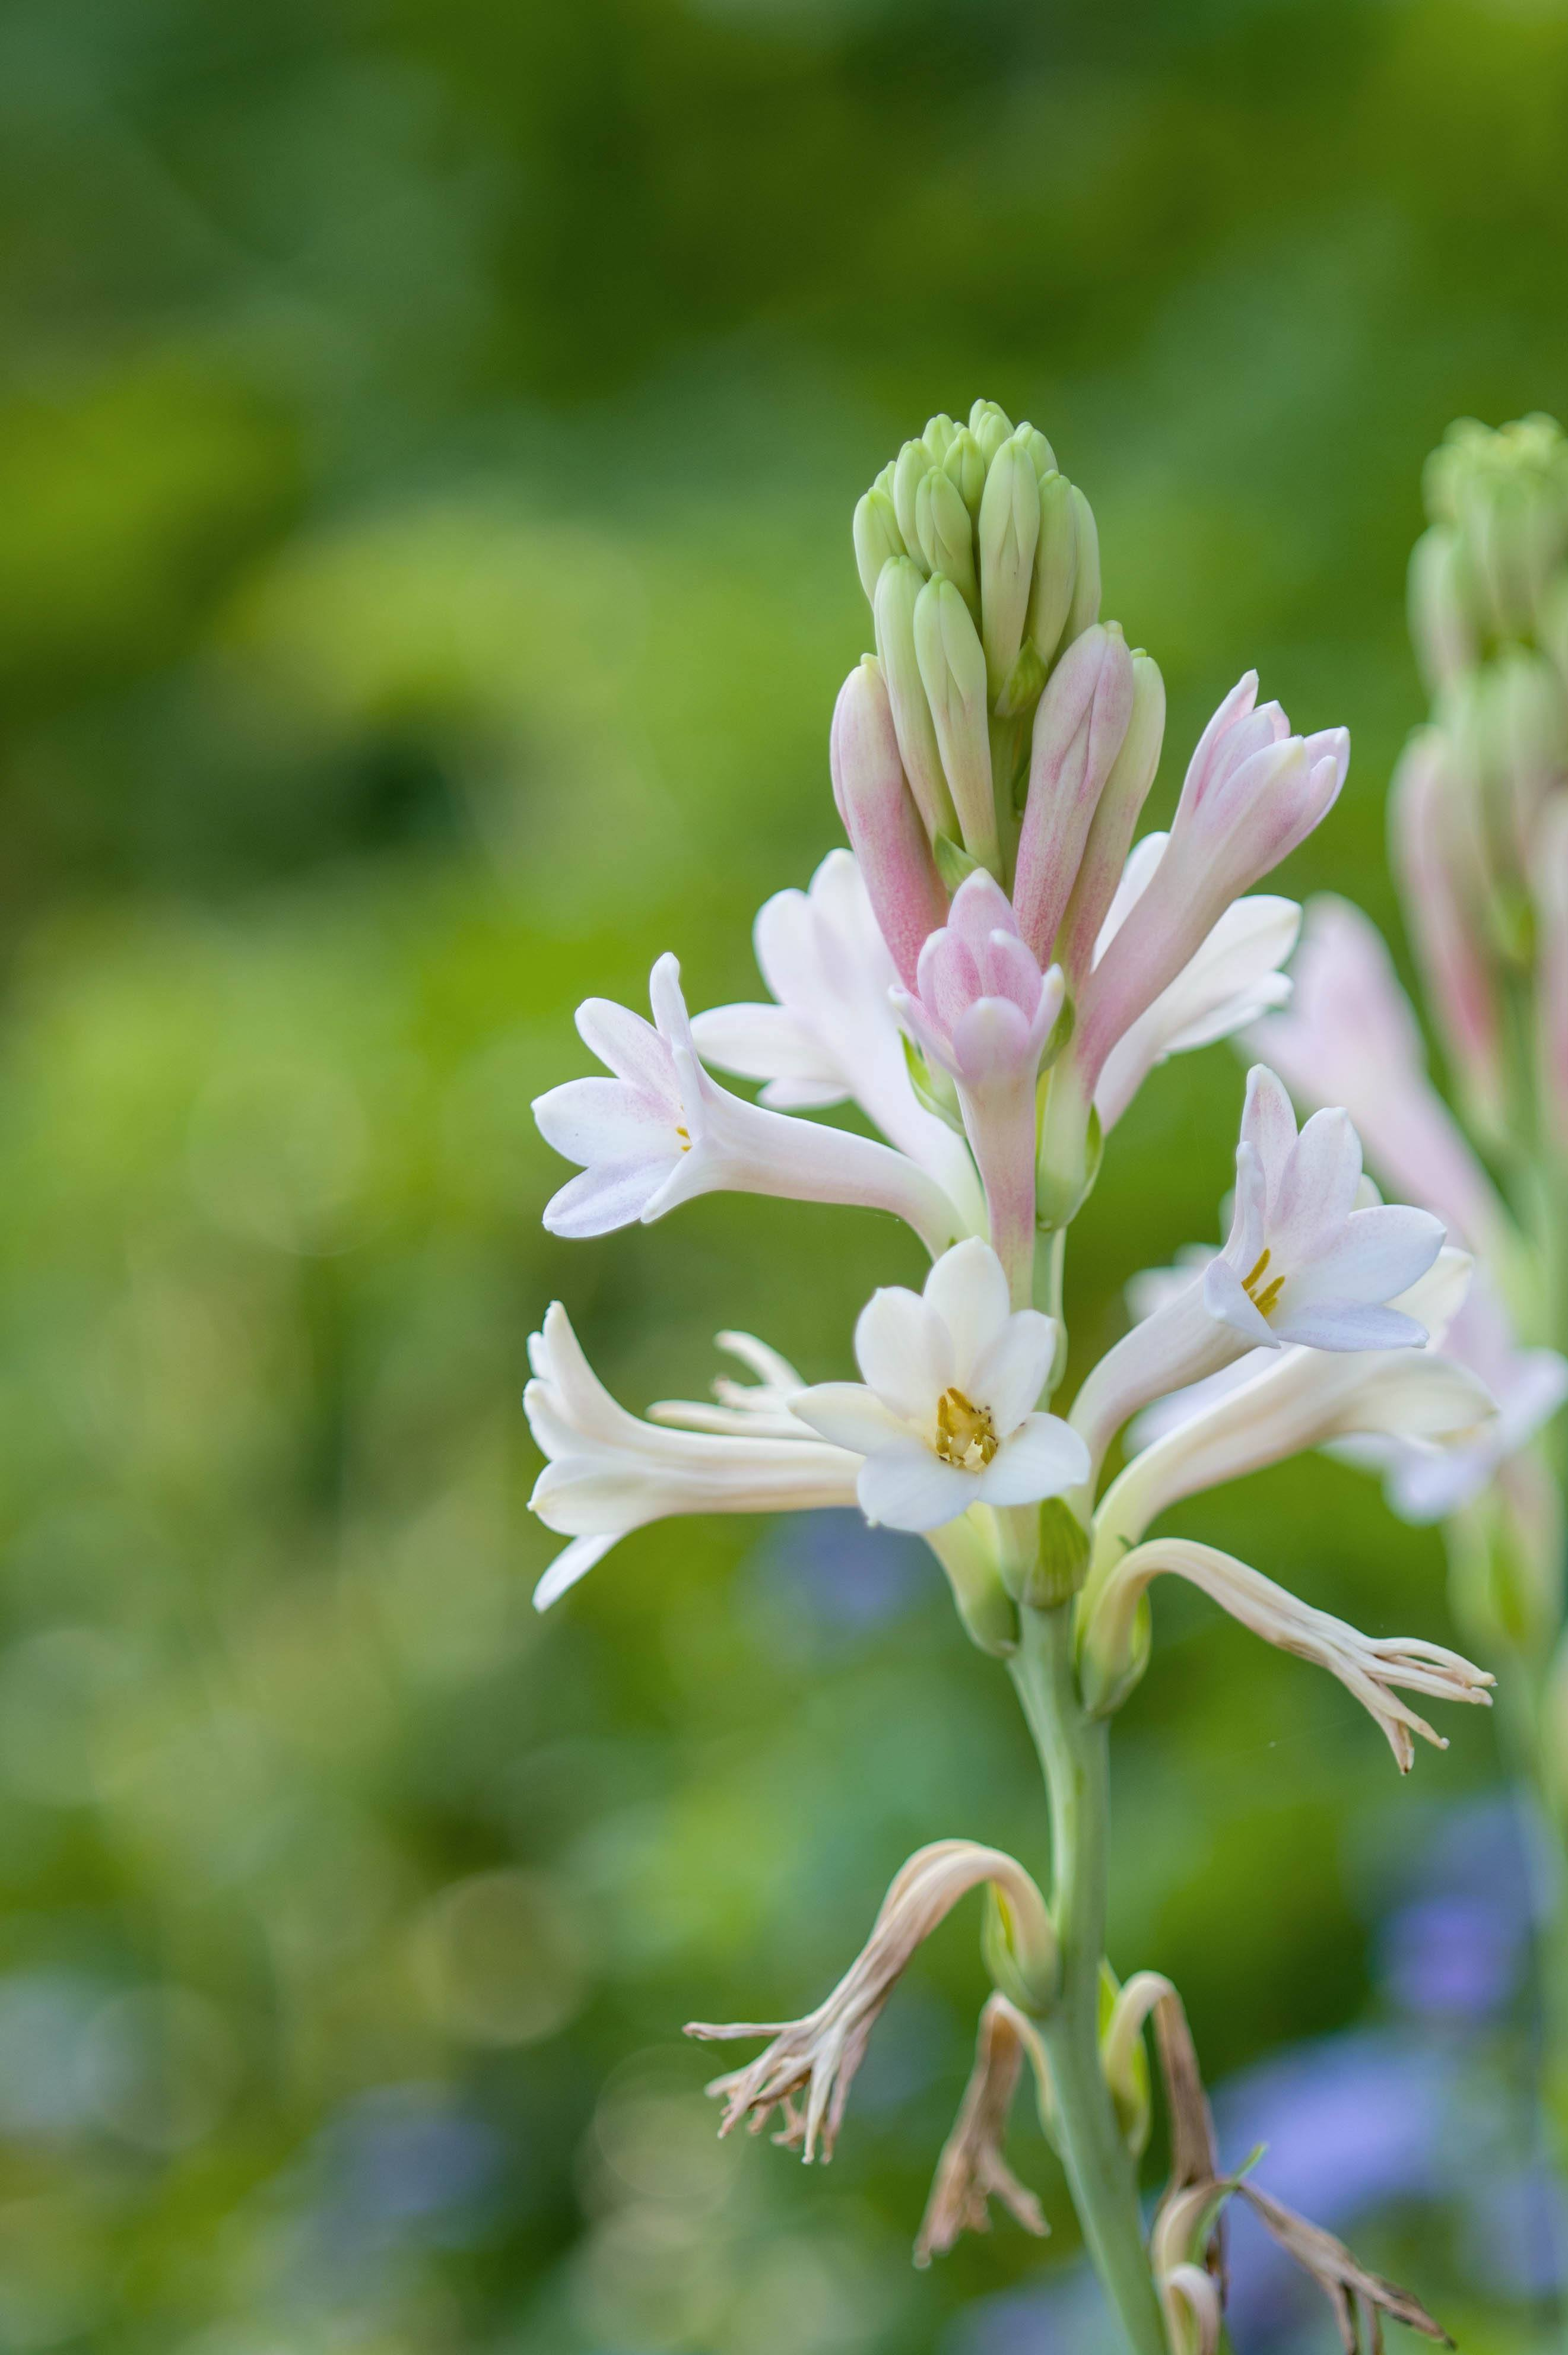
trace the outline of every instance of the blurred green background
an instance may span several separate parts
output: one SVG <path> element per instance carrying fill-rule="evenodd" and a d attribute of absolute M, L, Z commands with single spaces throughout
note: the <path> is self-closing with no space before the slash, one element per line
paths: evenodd
<path fill-rule="evenodd" d="M 907 2251 L 965 2074 L 983 1982 L 969 1912 L 936 1937 L 886 2015 L 831 2170 L 714 2140 L 686 2018 L 789 2017 L 826 1992 L 907 1850 L 959 1831 L 1042 1856 L 1033 1765 L 996 1668 L 966 1646 L 926 1559 L 843 1520 L 683 1523 L 631 1539 L 546 1623 L 528 1597 L 555 1543 L 526 1516 L 525 1337 L 555 1294 L 625 1402 L 706 1389 L 716 1327 L 758 1330 L 817 1379 L 846 1369 L 854 1308 L 875 1283 L 917 1275 L 912 1242 L 870 1217 L 720 1198 L 597 1244 L 552 1243 L 538 1213 L 564 1172 L 532 1133 L 529 1097 L 585 1067 L 570 1013 L 590 990 L 640 1003 L 654 954 L 678 950 L 694 1005 L 754 995 L 750 917 L 837 840 L 824 759 L 832 695 L 869 634 L 848 538 L 853 498 L 926 413 L 988 394 L 1042 425 L 1099 514 L 1110 612 L 1162 662 L 1173 704 L 1157 817 L 1202 718 L 1249 663 L 1303 727 L 1349 721 L 1357 752 L 1341 807 L 1288 872 L 1392 915 L 1381 831 L 1389 762 L 1421 706 L 1401 614 L 1422 457 L 1455 412 L 1497 421 L 1568 400 L 1568 12 L 1559 1 L 1087 0 L 12 0 L 0 13 L 0 2348 L 203 2355 L 1000 2355 L 1096 2344 L 1059 2171 L 1021 2113 L 1013 2153 L 1055 2226 L 1043 2252 L 1008 2224 L 918 2276 Z M 1165 1597 L 1155 1667 L 1118 1726 L 1115 1962 L 1178 1979 L 1216 2083 L 1350 2090 L 1298 2123 L 1367 2254 L 1405 2274 L 1482 2355 L 1545 2343 L 1550 2265 L 1500 2251 L 1484 2200 L 1517 2168 L 1528 2040 L 1492 1730 L 1466 1713 L 1402 1788 L 1374 1729 L 1334 1686 Z M 1223 1048 L 1158 1073 L 1123 1127 L 1076 1239 L 1070 1305 L 1078 1361 L 1120 1329 L 1124 1278 L 1215 1227 L 1242 1082 Z M 1392 1523 L 1369 1483 L 1314 1460 L 1189 1508 L 1185 1522 L 1370 1628 L 1445 1636 L 1439 1543 Z M 1243 2355 L 1333 2342 L 1266 2283 L 1236 2328 Z"/>

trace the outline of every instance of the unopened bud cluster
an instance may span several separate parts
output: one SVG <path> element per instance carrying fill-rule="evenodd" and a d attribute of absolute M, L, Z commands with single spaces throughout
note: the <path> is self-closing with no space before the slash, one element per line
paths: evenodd
<path fill-rule="evenodd" d="M 1552 419 L 1536 415 L 1494 432 L 1468 420 L 1456 425 L 1426 466 L 1425 490 L 1430 527 L 1413 551 L 1411 576 L 1412 634 L 1433 696 L 1432 723 L 1411 741 L 1396 778 L 1392 808 L 1395 852 L 1431 995 L 1471 1117 L 1494 1140 L 1520 1125 L 1520 1107 L 1540 1082 L 1559 1139 L 1568 1135 L 1562 1009 L 1554 949 L 1568 850 L 1568 443 Z M 1507 1019 L 1508 998 L 1522 990 L 1534 996 L 1541 1029 L 1532 1047 Z"/>

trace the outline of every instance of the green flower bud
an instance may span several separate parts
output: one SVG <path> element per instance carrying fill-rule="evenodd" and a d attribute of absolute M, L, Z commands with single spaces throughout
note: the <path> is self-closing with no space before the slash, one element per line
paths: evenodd
<path fill-rule="evenodd" d="M 913 440 L 903 445 L 895 463 L 892 493 L 897 522 L 907 550 L 912 555 L 918 555 L 917 496 L 919 483 L 931 467 L 932 458 L 923 441 Z"/>
<path fill-rule="evenodd" d="M 1424 485 L 1427 506 L 1434 521 L 1454 527 L 1463 544 L 1472 620 L 1486 634 L 1505 637 L 1531 637 L 1539 625 L 1541 601 L 1553 572 L 1568 554 L 1568 445 L 1554 421 L 1539 413 L 1493 432 L 1472 420 L 1457 421 L 1427 463 Z"/>
<path fill-rule="evenodd" d="M 1046 475 L 1057 472 L 1057 462 L 1051 446 L 1045 435 L 1027 421 L 1019 427 L 1015 437 L 1027 450 L 1038 478 L 1042 481 Z"/>
<path fill-rule="evenodd" d="M 874 601 L 877 581 L 884 563 L 891 558 L 907 554 L 891 496 L 878 487 L 864 495 L 856 506 L 853 526 L 853 539 L 860 581 L 869 602 Z"/>
<path fill-rule="evenodd" d="M 981 1944 L 983 1959 L 994 1986 L 1029 2018 L 1042 2019 L 1055 2005 L 1061 1987 L 1061 1960 L 1054 1926 L 1043 1902 L 1015 1904 L 1007 1890 L 995 1881 L 987 1883 Z"/>
<path fill-rule="evenodd" d="M 958 822 L 944 769 L 932 714 L 922 679 L 915 642 L 914 614 L 924 583 L 920 565 L 907 555 L 883 563 L 872 600 L 878 655 L 890 700 L 902 764 L 928 835 L 957 837 Z"/>
<path fill-rule="evenodd" d="M 1479 655 L 1479 640 L 1475 618 L 1476 594 L 1467 581 L 1463 543 L 1457 531 L 1445 525 L 1434 525 L 1415 544 L 1410 562 L 1408 595 L 1409 625 L 1422 673 L 1430 692 L 1435 694 L 1455 681 Z"/>
<path fill-rule="evenodd" d="M 1090 1560 L 1089 1534 L 1061 1497 L 1046 1499 L 1039 1510 L 1039 1540 L 1036 1558 L 1024 1573 L 1017 1593 L 1019 1601 L 1040 1610 L 1054 1608 L 1069 1601 L 1083 1585 Z"/>
<path fill-rule="evenodd" d="M 944 412 L 940 412 L 928 421 L 922 436 L 934 464 L 941 465 L 957 431 L 953 419 Z"/>
<path fill-rule="evenodd" d="M 923 476 L 917 491 L 916 514 L 921 552 L 931 572 L 945 574 L 958 587 L 973 614 L 978 612 L 979 591 L 976 575 L 971 518 L 960 491 L 943 470 L 934 467 Z"/>
<path fill-rule="evenodd" d="M 977 517 L 987 479 L 986 463 L 976 441 L 967 426 L 957 430 L 943 462 L 944 471 L 958 488 L 972 517 Z"/>
<path fill-rule="evenodd" d="M 1077 573 L 1079 523 L 1073 486 L 1059 473 L 1050 473 L 1040 484 L 1040 525 L 1027 623 L 1029 639 L 1047 671 L 1056 655 L 1072 603 Z"/>
<path fill-rule="evenodd" d="M 978 523 L 979 570 L 982 636 L 992 696 L 999 696 L 1011 677 L 1019 655 L 1029 607 L 1040 529 L 1040 493 L 1033 464 L 1020 433 L 1005 443 L 987 474 Z"/>
<path fill-rule="evenodd" d="M 896 471 L 896 460 L 891 460 L 885 464 L 875 479 L 872 488 L 882 493 L 891 504 L 893 497 L 893 492 Z"/>
<path fill-rule="evenodd" d="M 985 656 L 967 606 L 955 583 L 938 574 L 923 585 L 915 602 L 913 626 L 916 654 L 945 775 L 965 848 L 1000 881 L 1001 867 L 989 749 Z"/>
<path fill-rule="evenodd" d="M 1077 528 L 1077 570 L 1072 601 L 1062 635 L 1062 644 L 1068 644 L 1098 621 L 1101 597 L 1101 569 L 1097 528 L 1091 506 L 1084 494 L 1074 485 L 1071 495 Z"/>
<path fill-rule="evenodd" d="M 997 403 L 978 399 L 972 406 L 968 423 L 988 467 L 1001 446 L 1010 438 L 1014 429 L 1005 411 Z"/>

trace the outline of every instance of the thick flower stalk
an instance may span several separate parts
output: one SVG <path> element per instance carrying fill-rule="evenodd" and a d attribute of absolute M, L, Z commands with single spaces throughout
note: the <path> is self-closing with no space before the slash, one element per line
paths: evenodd
<path fill-rule="evenodd" d="M 593 1376 L 559 1305 L 535 1337 L 527 1412 L 544 1457 L 532 1507 L 570 1541 L 539 1585 L 542 1608 L 640 1529 L 670 1515 L 858 1506 L 868 1521 L 919 1533 L 946 1576 L 966 1633 L 1008 1669 L 1040 1758 L 1049 1825 L 1049 1887 L 999 1851 L 953 1838 L 921 1850 L 894 1880 L 862 1954 L 821 2005 L 795 2021 L 691 2028 L 700 2039 L 765 2039 L 762 2052 L 712 2084 L 729 2128 L 783 2115 L 778 2139 L 807 2158 L 831 2156 L 874 2021 L 922 1941 L 967 1889 L 988 1885 L 981 1957 L 989 1982 L 970 2086 L 940 2160 L 915 2253 L 923 2264 L 1002 2204 L 1030 2232 L 1044 2214 L 1005 2158 L 1006 2117 L 1027 2062 L 1094 2264 L 1132 2355 L 1218 2347 L 1224 2284 L 1208 2252 L 1227 2198 L 1181 2008 L 1167 1981 L 1136 1973 L 1104 2015 L 1110 1848 L 1108 1735 L 1153 1640 L 1147 1589 L 1157 1573 L 1187 1577 L 1261 1636 L 1325 1668 L 1357 1695 L 1406 1767 L 1416 1738 L 1437 1740 L 1414 1701 L 1486 1700 L 1488 1674 L 1425 1640 L 1365 1637 L 1244 1562 L 1155 1529 L 1168 1505 L 1309 1447 L 1371 1449 L 1389 1484 L 1468 1478 L 1540 1404 L 1542 1368 L 1457 1337 L 1471 1259 L 1444 1243 L 1444 1206 L 1382 1204 L 1364 1180 L 1357 1127 L 1338 1099 L 1298 1127 L 1284 1085 L 1261 1065 L 1248 1082 L 1225 1241 L 1193 1256 L 1059 1412 L 1067 1233 L 1117 1120 L 1165 1059 L 1285 1012 L 1299 910 L 1251 889 L 1331 807 L 1346 772 L 1343 730 L 1297 734 L 1247 674 L 1197 747 L 1170 832 L 1134 838 L 1159 759 L 1166 708 L 1158 667 L 1101 615 L 1094 518 L 1039 432 L 980 401 L 965 424 L 933 418 L 859 502 L 853 541 L 877 639 L 837 698 L 827 751 L 844 847 L 762 910 L 753 940 L 770 998 L 688 1016 L 673 957 L 654 968 L 653 1022 L 592 999 L 578 1025 L 611 1074 L 556 1088 L 536 1108 L 546 1138 L 582 1167 L 545 1212 L 556 1234 L 591 1239 L 721 1188 L 894 1211 L 932 1256 L 923 1290 L 881 1284 L 853 1323 L 857 1380 L 806 1383 L 763 1341 L 720 1335 L 752 1377 L 630 1415 Z M 1152 2016 L 1176 2122 L 1174 2189 L 1148 2230 L 1137 2175 L 1151 2116 L 1142 2026 Z M 1318 2253 L 1336 2297 L 1371 2296 L 1349 2253 Z M 1485 1182 L 1469 1188 L 1467 1241 L 1486 1248 Z M 1127 1426 L 1132 1458 L 1101 1493 L 1106 1453 Z M 754 1103 L 718 1084 L 703 1060 L 762 1086 Z M 848 1102 L 880 1132 L 875 1142 L 832 1118 Z M 1511 825 L 1537 806 L 1527 793 L 1507 802 Z"/>

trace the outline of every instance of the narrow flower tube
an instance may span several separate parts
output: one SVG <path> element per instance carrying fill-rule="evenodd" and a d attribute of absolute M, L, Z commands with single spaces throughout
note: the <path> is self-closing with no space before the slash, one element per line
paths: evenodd
<path fill-rule="evenodd" d="M 1236 1157 L 1237 1178 L 1230 1234 L 1218 1256 L 1108 1352 L 1086 1380 L 1070 1418 L 1098 1465 L 1117 1429 L 1148 1401 L 1205 1379 L 1255 1349 L 1278 1353 L 1293 1343 L 1317 1351 L 1344 1353 L 1414 1348 L 1429 1337 L 1416 1317 L 1392 1305 L 1433 1268 L 1444 1242 L 1443 1223 L 1428 1212 L 1395 1206 L 1359 1207 L 1362 1159 L 1357 1133 L 1342 1110 L 1320 1111 L 1298 1132 L 1289 1099 L 1276 1077 L 1261 1064 L 1250 1072 Z"/>
<path fill-rule="evenodd" d="M 1003 2153 L 1008 2117 L 1034 2031 L 1028 2020 L 999 1990 L 991 1995 L 981 2013 L 975 2062 L 954 2128 L 942 2151 L 914 2249 L 914 2264 L 923 2269 L 934 2255 L 947 2253 L 965 2232 L 985 2232 L 990 2230 L 989 2200 L 999 2199 L 1027 2232 L 1044 2237 L 1049 2229 L 1038 2197 L 1022 2184 L 1008 2166 Z"/>
<path fill-rule="evenodd" d="M 923 685 L 914 636 L 914 613 L 925 579 L 922 567 L 910 556 L 884 559 L 872 599 L 878 663 L 884 679 L 902 766 L 927 836 L 958 839 L 958 822 L 943 765 L 931 709 Z"/>
<path fill-rule="evenodd" d="M 706 1191 L 736 1190 L 795 1199 L 879 1208 L 904 1218 L 935 1255 L 965 1230 L 958 1209 L 927 1174 L 892 1148 L 819 1123 L 800 1120 L 743 1102 L 712 1082 L 699 1061 L 674 957 L 667 954 L 655 964 L 649 989 L 656 1025 L 609 1001 L 589 1000 L 578 1010 L 579 1033 L 615 1076 L 571 1082 L 535 1100 L 534 1115 L 548 1144 L 585 1167 L 548 1204 L 543 1222 L 552 1231 L 573 1239 L 599 1235 L 640 1220 L 645 1223 Z"/>
<path fill-rule="evenodd" d="M 888 1891 L 864 1950 L 823 2003 L 801 2020 L 781 2023 L 688 2024 L 686 2034 L 708 2041 L 766 2037 L 771 2041 L 748 2066 L 714 2079 L 706 2091 L 724 2103 L 721 2136 L 746 2118 L 752 2132 L 762 2131 L 774 2107 L 783 2111 L 784 2125 L 775 2140 L 801 2150 L 805 2162 L 831 2159 L 851 2084 L 882 2008 L 917 1948 L 965 1893 L 984 1882 L 992 1882 L 1005 1900 L 1018 1950 L 1041 1982 L 1054 1971 L 1056 1943 L 1048 1909 L 1032 1878 L 1006 1852 L 957 1839 L 936 1842 L 912 1856 Z M 804 2093 L 804 2108 L 797 2110 L 793 2097 Z"/>
<path fill-rule="evenodd" d="M 1165 1538 L 1137 1547 L 1115 1567 L 1100 1588 L 1083 1625 L 1081 1671 L 1090 1706 L 1104 1710 L 1117 1706 L 1139 1671 L 1139 1605 L 1154 1577 L 1177 1574 L 1205 1592 L 1234 1618 L 1269 1643 L 1326 1668 L 1365 1707 L 1384 1733 L 1402 1773 L 1411 1770 L 1415 1735 L 1442 1749 L 1447 1743 L 1399 1694 L 1403 1690 L 1443 1700 L 1488 1705 L 1493 1678 L 1450 1650 L 1415 1638 L 1370 1637 L 1307 1604 L 1251 1567 L 1207 1545 Z"/>
<path fill-rule="evenodd" d="M 1452 1240 L 1495 1260 L 1510 1258 L 1515 1247 L 1507 1213 L 1488 1175 L 1426 1074 L 1421 1031 L 1381 937 L 1364 913 L 1344 900 L 1324 894 L 1309 902 L 1302 943 L 1293 966 L 1294 989 L 1288 1008 L 1253 1026 L 1247 1042 L 1276 1069 L 1297 1097 L 1313 1106 L 1345 1106 L 1381 1182 L 1443 1218 Z"/>
<path fill-rule="evenodd" d="M 922 589 L 914 605 L 913 628 L 917 659 L 945 775 L 966 852 L 998 879 L 1001 858 L 989 747 L 985 655 L 960 588 L 943 575 L 933 574 Z"/>
<path fill-rule="evenodd" d="M 1423 1348 L 1368 1348 L 1338 1353 L 1300 1345 L 1283 1350 L 1212 1400 L 1136 1455 L 1109 1488 L 1095 1518 L 1095 1561 L 1088 1581 L 1091 1590 L 1125 1547 L 1136 1542 L 1157 1516 L 1182 1498 L 1336 1439 L 1392 1433 L 1437 1444 L 1467 1444 L 1496 1414 L 1496 1403 L 1481 1380 L 1436 1349 L 1468 1286 L 1472 1263 L 1467 1254 L 1445 1249 L 1430 1272 L 1392 1305 L 1428 1327 L 1431 1337 Z"/>
<path fill-rule="evenodd" d="M 955 1084 L 965 1128 L 985 1189 L 992 1239 L 1019 1304 L 1029 1297 L 1035 1232 L 1036 1083 L 1045 1051 L 1063 1006 L 1063 983 L 1059 968 L 1044 975 L 1020 933 L 1012 906 L 991 877 L 981 869 L 967 877 L 955 896 L 946 925 L 931 935 L 921 951 L 915 992 L 895 990 L 892 1000 L 912 1038 Z"/>
<path fill-rule="evenodd" d="M 853 854 L 840 847 L 823 859 L 805 891 L 786 889 L 765 902 L 752 929 L 757 963 L 776 1003 L 737 1005 L 707 1010 L 693 1017 L 693 1039 L 704 1061 L 763 1082 L 760 1102 L 773 1111 L 822 1109 L 849 1098 L 860 1105 L 889 1142 L 927 1171 L 952 1199 L 974 1231 L 984 1227 L 985 1211 L 973 1163 L 963 1137 L 919 1103 L 911 1082 L 905 1046 L 890 998 L 899 978 Z"/>
<path fill-rule="evenodd" d="M 946 919 L 947 897 L 934 866 L 929 841 L 907 783 L 884 679 L 875 663 L 866 659 L 848 677 L 836 704 L 830 739 L 830 763 L 836 801 L 885 942 L 900 975 L 912 982 L 923 941 Z"/>
<path fill-rule="evenodd" d="M 1287 719 L 1276 703 L 1254 710 L 1257 676 L 1250 672 L 1217 711 L 1194 754 L 1164 853 L 1131 921 L 1117 933 L 1083 987 L 1073 1060 L 1090 1094 L 1115 1043 L 1189 964 L 1230 903 L 1299 844 L 1332 806 L 1343 783 L 1349 758 L 1349 734 L 1335 729 L 1307 738 L 1289 735 Z"/>
<path fill-rule="evenodd" d="M 1126 738 L 1134 704 L 1134 665 L 1117 623 L 1086 629 L 1061 658 L 1041 695 L 1035 719 L 1028 793 L 1019 846 L 1013 898 L 1019 931 L 1041 965 L 1046 965 L 1076 878 L 1096 808 Z"/>
<path fill-rule="evenodd" d="M 1396 769 L 1390 794 L 1390 851 L 1400 885 L 1404 913 L 1443 1043 L 1477 1124 L 1493 1135 L 1503 1129 L 1502 1018 L 1499 985 L 1487 940 L 1486 922 L 1472 869 L 1456 838 L 1445 748 L 1440 731 L 1427 728 L 1412 736 Z"/>
<path fill-rule="evenodd" d="M 535 1591 L 536 1608 L 546 1609 L 592 1567 L 619 1538 L 655 1520 L 677 1515 L 806 1509 L 855 1503 L 860 1458 L 829 1444 L 789 1416 L 775 1384 L 799 1385 L 792 1369 L 744 1336 L 720 1336 L 722 1345 L 773 1376 L 750 1409 L 731 1405 L 721 1429 L 674 1430 L 645 1423 L 621 1408 L 592 1373 L 562 1306 L 557 1302 L 528 1345 L 533 1374 L 523 1399 L 533 1436 L 548 1460 L 530 1497 L 530 1508 L 547 1527 L 575 1540 L 556 1560 Z M 716 1412 L 692 1406 L 683 1413 L 713 1423 Z"/>

